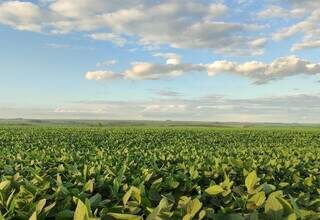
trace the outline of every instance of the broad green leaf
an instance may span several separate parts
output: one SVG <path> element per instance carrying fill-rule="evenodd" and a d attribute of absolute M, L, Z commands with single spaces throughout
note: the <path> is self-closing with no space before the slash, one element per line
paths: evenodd
<path fill-rule="evenodd" d="M 130 214 L 126 214 L 114 213 L 108 213 L 109 216 L 111 216 L 116 219 L 123 220 L 140 220 L 142 219 L 141 216 L 134 215 Z"/>
<path fill-rule="evenodd" d="M 255 186 L 259 180 L 259 177 L 258 179 L 256 171 L 253 171 L 249 173 L 245 180 L 245 185 L 249 193 L 252 193 L 254 189 Z"/>
<path fill-rule="evenodd" d="M 247 208 L 250 209 L 256 209 L 262 206 L 266 199 L 265 192 L 258 192 L 258 193 L 252 196 L 248 201 Z"/>
<path fill-rule="evenodd" d="M 216 185 L 212 186 L 206 189 L 205 192 L 210 195 L 213 196 L 217 195 L 223 192 L 225 190 L 219 185 Z"/>
<path fill-rule="evenodd" d="M 135 187 L 131 187 L 132 191 L 132 195 L 139 204 L 141 204 L 141 192 L 139 188 Z"/>
<path fill-rule="evenodd" d="M 187 212 L 190 216 L 192 218 L 199 212 L 202 207 L 202 203 L 199 201 L 200 200 L 196 198 L 194 199 L 188 203 L 187 208 Z"/>
<path fill-rule="evenodd" d="M 281 204 L 275 196 L 271 194 L 268 198 L 265 205 L 265 212 L 269 217 L 270 219 L 275 220 L 280 220 L 282 219 L 283 211 L 284 213 L 283 206 Z"/>
<path fill-rule="evenodd" d="M 87 208 L 85 204 L 79 199 L 78 200 L 76 209 L 74 213 L 74 220 L 89 220 L 89 216 Z"/>
<path fill-rule="evenodd" d="M 156 208 L 154 209 L 153 210 L 150 214 L 151 215 L 148 215 L 146 220 L 153 220 L 157 218 L 160 214 L 162 210 L 163 209 L 167 207 L 168 205 L 168 200 L 166 198 L 162 198 L 162 199 Z"/>

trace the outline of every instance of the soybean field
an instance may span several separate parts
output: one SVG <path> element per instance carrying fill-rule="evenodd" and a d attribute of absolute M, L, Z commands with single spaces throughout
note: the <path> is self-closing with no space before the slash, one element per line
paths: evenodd
<path fill-rule="evenodd" d="M 102 219 L 110 220 L 114 219 L 131 220 L 145 219 L 149 220 L 202 219 L 225 220 L 273 220 L 320 219 L 320 129 L 301 128 L 297 129 L 283 128 L 262 129 L 248 128 L 172 128 L 130 127 L 112 128 L 12 126 L 0 128 L 0 219 L 28 219 L 32 220 L 53 219 L 95 220 Z"/>

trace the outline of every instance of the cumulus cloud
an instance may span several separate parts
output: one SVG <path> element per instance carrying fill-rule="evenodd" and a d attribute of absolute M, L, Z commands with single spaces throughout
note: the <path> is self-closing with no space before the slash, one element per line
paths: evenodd
<path fill-rule="evenodd" d="M 171 63 L 174 61 L 170 59 L 168 59 L 166 64 L 154 64 L 150 63 L 142 62 L 133 63 L 131 68 L 123 72 L 124 79 L 141 80 L 155 80 L 167 78 L 172 78 L 180 76 L 186 72 L 202 70 L 201 66 L 190 64 L 183 64 Z"/>
<path fill-rule="evenodd" d="M 111 71 L 90 71 L 85 74 L 85 78 L 88 80 L 97 80 L 95 81 L 104 80 L 110 80 L 115 79 L 121 77 L 121 76 L 116 74 Z"/>
<path fill-rule="evenodd" d="M 177 77 L 189 72 L 206 72 L 210 77 L 219 74 L 234 74 L 252 79 L 255 83 L 260 84 L 266 83 L 273 80 L 277 80 L 283 78 L 302 74 L 307 75 L 315 75 L 320 73 L 320 64 L 311 62 L 307 60 L 301 59 L 295 56 L 289 56 L 276 59 L 270 63 L 265 63 L 257 61 L 252 61 L 240 63 L 224 60 L 220 60 L 207 64 L 199 64 L 183 63 L 177 58 L 173 59 L 174 54 L 156 54 L 160 56 L 167 58 L 167 62 L 164 64 L 156 64 L 144 62 L 133 63 L 131 68 L 122 73 L 116 74 L 107 72 L 107 77 L 98 77 L 86 78 L 89 79 L 99 80 L 112 79 L 114 78 L 110 76 L 117 76 L 122 79 L 143 80 L 154 80 Z M 106 73 L 102 70 L 102 76 Z M 101 73 L 97 74 L 100 76 Z"/>
<path fill-rule="evenodd" d="M 12 1 L 8 1 L 6 2 L 0 3 L 0 23 L 7 25 L 19 30 L 39 32 L 42 30 L 42 14 L 41 10 L 39 6 L 30 2 Z"/>
<path fill-rule="evenodd" d="M 311 75 L 315 75 L 320 73 L 320 64 L 313 63 L 309 61 L 301 59 L 295 56 L 288 56 L 279 58 L 268 64 L 256 61 L 252 61 L 241 64 L 236 63 L 227 61 L 217 61 L 211 64 L 207 64 L 209 75 L 214 75 L 220 73 L 231 73 L 252 78 L 254 79 L 256 83 L 265 83 L 272 80 L 281 79 L 285 77 L 297 75 L 302 74 Z"/>
<path fill-rule="evenodd" d="M 168 0 L 153 2 L 142 0 L 126 0 L 122 1 L 110 0 L 106 1 L 100 0 L 55 0 L 51 1 L 43 1 L 38 5 L 35 3 L 19 1 L 6 1 L 0 5 L 0 23 L 7 25 L 20 30 L 41 31 L 57 34 L 64 34 L 74 31 L 87 32 L 92 39 L 98 40 L 110 41 L 121 47 L 126 43 L 128 38 L 133 37 L 138 40 L 136 42 L 149 48 L 155 45 L 167 45 L 177 48 L 197 48 L 209 50 L 216 53 L 239 55 L 258 55 L 263 53 L 263 44 L 252 44 L 251 42 L 257 40 L 255 33 L 260 27 L 254 24 L 241 23 L 226 21 L 223 16 L 226 16 L 229 9 L 227 5 L 217 2 L 213 3 L 209 3 L 197 1 Z"/>
<path fill-rule="evenodd" d="M 155 53 L 154 56 L 159 57 L 165 58 L 166 60 L 166 64 L 169 64 L 176 65 L 181 63 L 181 57 L 178 55 L 174 53 Z"/>

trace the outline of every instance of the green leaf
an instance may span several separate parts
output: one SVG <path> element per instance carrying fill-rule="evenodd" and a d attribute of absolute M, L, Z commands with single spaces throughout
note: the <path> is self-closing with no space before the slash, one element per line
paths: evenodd
<path fill-rule="evenodd" d="M 250 216 L 249 220 L 259 220 L 259 214 L 257 210 L 255 210 Z"/>
<path fill-rule="evenodd" d="M 205 210 L 201 210 L 199 214 L 199 220 L 200 220 L 204 219 L 206 215 L 206 211 Z"/>
<path fill-rule="evenodd" d="M 276 190 L 276 187 L 274 185 L 265 183 L 263 185 L 263 191 L 267 194 L 268 194 Z"/>
<path fill-rule="evenodd" d="M 89 216 L 87 208 L 85 204 L 79 199 L 78 200 L 76 209 L 74 213 L 74 218 L 72 219 L 77 220 L 89 220 Z"/>
<path fill-rule="evenodd" d="M 290 214 L 287 218 L 286 216 L 285 220 L 297 220 L 297 217 L 295 213 Z"/>
<path fill-rule="evenodd" d="M 134 215 L 130 214 L 126 214 L 114 213 L 108 213 L 108 215 L 116 219 L 123 220 L 140 220 L 142 219 L 141 216 Z"/>
<path fill-rule="evenodd" d="M 275 220 L 280 220 L 282 219 L 283 211 L 284 213 L 283 207 L 276 197 L 272 194 L 268 197 L 268 198 L 265 205 L 265 212 L 269 217 L 270 219 Z"/>
<path fill-rule="evenodd" d="M 5 190 L 10 186 L 11 182 L 12 181 L 6 180 L 5 180 L 1 182 L 0 185 L 0 191 L 4 191 Z"/>
<path fill-rule="evenodd" d="M 65 220 L 69 219 L 68 220 L 73 218 L 74 214 L 74 212 L 70 210 L 66 210 L 62 211 L 56 214 L 55 219 L 58 220 Z"/>
<path fill-rule="evenodd" d="M 54 208 L 56 204 L 56 202 L 53 203 L 49 205 L 43 209 L 43 213 L 47 213 L 46 214 L 50 212 L 50 210 Z"/>
<path fill-rule="evenodd" d="M 256 194 L 251 197 L 248 201 L 247 208 L 253 210 L 258 208 L 262 206 L 266 199 L 265 192 L 260 192 Z"/>
<path fill-rule="evenodd" d="M 125 194 L 122 199 L 124 205 L 126 205 L 132 193 L 132 189 L 130 188 Z"/>
<path fill-rule="evenodd" d="M 245 218 L 240 215 L 236 214 L 213 214 L 212 217 L 214 220 L 245 220 Z"/>
<path fill-rule="evenodd" d="M 89 202 L 90 200 L 90 205 L 93 207 L 99 206 L 98 205 L 102 200 L 102 196 L 98 193 L 94 195 L 95 196 L 90 197 Z"/>
<path fill-rule="evenodd" d="M 153 220 L 157 218 L 160 214 L 162 210 L 163 209 L 167 207 L 168 207 L 169 203 L 168 205 L 168 200 L 166 198 L 162 198 L 160 202 L 156 208 L 154 209 L 153 210 L 150 215 L 148 215 L 146 220 Z"/>
<path fill-rule="evenodd" d="M 313 185 L 313 177 L 307 177 L 306 179 L 305 177 L 304 184 L 305 186 L 310 187 Z"/>
<path fill-rule="evenodd" d="M 141 204 L 141 192 L 139 188 L 135 187 L 131 187 L 132 191 L 132 194 L 136 201 L 140 204 Z"/>
<path fill-rule="evenodd" d="M 212 186 L 206 189 L 205 192 L 210 195 L 213 196 L 217 195 L 223 192 L 225 190 L 219 185 L 216 185 Z"/>
<path fill-rule="evenodd" d="M 199 212 L 202 207 L 202 203 L 199 201 L 200 200 L 196 198 L 194 199 L 188 203 L 187 208 L 187 213 L 190 214 L 191 218 L 192 218 Z"/>
<path fill-rule="evenodd" d="M 298 206 L 294 198 L 290 195 L 289 194 L 291 204 L 297 217 L 297 218 L 301 218 L 302 215 L 301 214 L 300 208 Z"/>
<path fill-rule="evenodd" d="M 249 173 L 245 180 L 245 185 L 249 193 L 252 193 L 253 191 L 255 186 L 259 180 L 259 177 L 258 179 L 256 171 L 251 171 L 253 172 Z"/>
<path fill-rule="evenodd" d="M 46 203 L 46 199 L 43 199 L 39 201 L 36 206 L 36 213 L 39 214 L 40 214 Z"/>
<path fill-rule="evenodd" d="M 33 213 L 29 219 L 30 220 L 37 220 L 37 215 L 36 211 L 34 212 Z"/>
<path fill-rule="evenodd" d="M 84 186 L 83 189 L 85 192 L 89 192 L 92 193 L 94 188 L 94 181 L 93 180 L 89 180 Z"/>

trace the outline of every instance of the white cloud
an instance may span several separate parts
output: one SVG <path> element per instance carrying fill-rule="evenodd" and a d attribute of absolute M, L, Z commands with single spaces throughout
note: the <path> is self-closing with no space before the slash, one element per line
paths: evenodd
<path fill-rule="evenodd" d="M 155 53 L 154 56 L 159 57 L 165 58 L 166 60 L 166 64 L 169 64 L 176 65 L 181 63 L 181 57 L 178 55 L 174 53 Z"/>
<path fill-rule="evenodd" d="M 64 34 L 74 31 L 87 32 L 92 39 L 111 41 L 119 46 L 123 46 L 129 37 L 133 37 L 140 44 L 148 48 L 161 45 L 167 45 L 177 48 L 197 48 L 209 50 L 216 53 L 239 55 L 261 55 L 263 52 L 263 44 L 257 44 L 253 45 L 250 43 L 260 37 L 254 37 L 256 32 L 258 25 L 225 21 L 224 18 L 230 13 L 227 5 L 218 2 L 214 3 L 209 3 L 193 0 L 189 1 L 177 0 L 168 0 L 153 2 L 142 0 L 108 0 L 107 2 L 103 0 L 54 0 L 50 1 L 44 0 L 36 5 L 35 3 L 18 1 L 7 1 L 1 4 L 0 11 L 0 22 L 20 30 L 41 31 L 56 34 Z"/>
<path fill-rule="evenodd" d="M 95 81 L 104 80 L 108 80 L 115 79 L 121 77 L 121 76 L 114 73 L 110 71 L 90 71 L 85 74 L 85 78 L 88 80 L 97 80 Z"/>
<path fill-rule="evenodd" d="M 303 34 L 303 38 L 302 42 L 298 42 L 293 44 L 291 50 L 294 51 L 311 48 L 319 48 L 319 44 L 318 42 L 320 39 L 320 7 L 319 9 L 320 1 L 318 7 L 314 8 L 310 10 L 311 14 L 305 19 L 291 26 L 283 28 L 279 31 L 273 34 L 273 39 L 277 41 L 280 41 L 291 37 L 299 33 Z"/>
<path fill-rule="evenodd" d="M 209 75 L 213 75 L 221 73 L 231 73 L 239 75 L 248 77 L 256 80 L 256 83 L 265 83 L 272 80 L 281 79 L 285 77 L 303 74 L 310 75 L 315 75 L 320 73 L 320 64 L 313 63 L 309 61 L 301 59 L 295 56 L 288 56 L 279 58 L 268 64 L 260 62 L 255 61 L 247 62 L 240 64 L 232 62 L 224 61 L 217 61 L 211 64 L 207 64 Z"/>
<path fill-rule="evenodd" d="M 320 64 L 311 62 L 294 56 L 281 57 L 270 63 L 265 63 L 257 61 L 251 61 L 243 63 L 238 63 L 224 60 L 220 60 L 207 64 L 199 64 L 181 63 L 180 59 L 179 57 L 179 62 L 173 62 L 171 56 L 176 54 L 155 54 L 164 57 L 168 59 L 165 64 L 157 64 L 142 62 L 133 63 L 131 68 L 119 74 L 107 73 L 107 77 L 104 77 L 105 72 L 99 73 L 97 77 L 87 77 L 87 79 L 92 80 L 92 79 L 97 80 L 113 79 L 113 75 L 123 79 L 142 80 L 154 80 L 178 77 L 189 72 L 207 72 L 210 77 L 219 74 L 233 74 L 249 78 L 255 81 L 255 83 L 260 84 L 275 80 L 281 79 L 286 77 L 298 75 L 302 74 L 307 75 L 316 75 L 320 73 Z"/>
<path fill-rule="evenodd" d="M 154 105 L 149 105 L 144 108 L 142 112 L 145 114 L 148 113 L 178 113 L 186 111 L 186 106 L 181 104 L 176 105 L 174 104 L 158 104 Z"/>
<path fill-rule="evenodd" d="M 124 38 L 118 35 L 111 33 L 93 33 L 95 34 L 91 34 L 90 37 L 95 40 L 105 41 L 109 41 L 112 42 L 117 45 L 121 47 L 122 47 L 126 44 L 127 40 Z"/>
<path fill-rule="evenodd" d="M 170 63 L 173 60 L 168 59 L 169 63 L 168 64 L 154 64 L 150 63 L 142 62 L 133 63 L 131 68 L 123 72 L 124 79 L 141 80 L 154 80 L 177 77 L 182 75 L 186 72 L 195 71 L 199 69 L 200 68 L 196 65 L 188 64 L 176 64 Z"/>
<path fill-rule="evenodd" d="M 280 6 L 274 5 L 269 5 L 269 6 L 264 9 L 264 10 L 261 11 L 256 15 L 260 18 L 266 19 L 273 18 L 282 18 L 286 19 L 293 18 L 298 18 L 303 16 L 306 14 L 306 10 L 302 8 L 297 8 L 290 10 L 284 8 Z"/>
<path fill-rule="evenodd" d="M 300 50 L 309 49 L 320 48 L 320 39 L 313 39 L 315 40 L 309 39 L 309 40 L 307 39 L 302 42 L 298 43 L 297 43 L 292 46 L 291 51 L 296 51 Z"/>
<path fill-rule="evenodd" d="M 10 1 L 6 2 L 0 3 L 0 23 L 7 25 L 19 30 L 28 31 L 40 32 L 42 28 L 42 14 L 41 10 L 38 5 L 34 4 L 30 2 L 12 1 Z"/>

